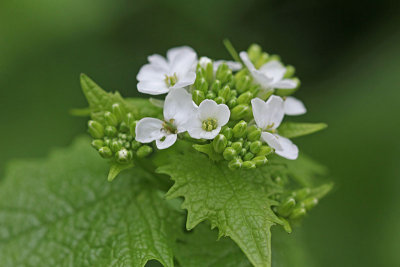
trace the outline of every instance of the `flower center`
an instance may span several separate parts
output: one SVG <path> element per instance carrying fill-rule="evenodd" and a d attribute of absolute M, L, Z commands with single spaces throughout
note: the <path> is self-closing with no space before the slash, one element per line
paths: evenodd
<path fill-rule="evenodd" d="M 167 87 L 171 87 L 175 85 L 177 82 L 178 78 L 175 72 L 174 74 L 170 76 L 166 75 L 165 74 L 165 78 L 164 80 L 167 86 Z"/>
<path fill-rule="evenodd" d="M 202 124 L 202 129 L 209 132 L 217 128 L 218 127 L 217 120 L 213 118 L 208 118 L 208 119 L 203 121 Z"/>
<path fill-rule="evenodd" d="M 274 127 L 274 123 L 273 123 L 269 125 L 268 124 L 265 130 L 266 131 L 272 133 L 276 133 L 276 129 L 272 128 Z"/>
<path fill-rule="evenodd" d="M 177 134 L 177 129 L 175 125 L 174 124 L 174 119 L 170 119 L 169 121 L 164 121 L 163 127 L 163 131 L 164 130 L 168 133 L 173 134 Z"/>

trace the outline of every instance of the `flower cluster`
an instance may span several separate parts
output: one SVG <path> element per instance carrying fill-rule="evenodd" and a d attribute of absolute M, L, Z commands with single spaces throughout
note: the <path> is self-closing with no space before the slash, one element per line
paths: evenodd
<path fill-rule="evenodd" d="M 163 108 L 162 117 L 154 118 L 146 117 L 136 121 L 117 104 L 114 110 L 105 113 L 105 126 L 93 121 L 89 121 L 89 131 L 95 139 L 93 145 L 104 158 L 114 157 L 117 162 L 124 163 L 131 161 L 134 156 L 143 157 L 149 155 L 153 149 L 150 143 L 155 142 L 156 149 L 165 149 L 170 147 L 179 139 L 184 138 L 195 143 L 194 148 L 209 155 L 212 160 L 226 160 L 230 169 L 243 168 L 251 169 L 266 164 L 268 154 L 275 153 L 282 157 L 293 160 L 298 157 L 298 147 L 287 138 L 279 134 L 279 127 L 285 115 L 299 115 L 307 112 L 301 101 L 289 95 L 295 92 L 300 83 L 294 76 L 294 67 L 282 65 L 279 56 L 265 54 L 258 45 L 252 45 L 247 52 L 242 52 L 236 57 L 236 61 L 212 60 L 206 57 L 198 58 L 196 52 L 188 46 L 169 49 L 166 58 L 160 55 L 152 55 L 148 57 L 148 63 L 141 68 L 137 76 L 139 92 L 152 95 L 166 95 L 165 100 L 157 101 Z"/>

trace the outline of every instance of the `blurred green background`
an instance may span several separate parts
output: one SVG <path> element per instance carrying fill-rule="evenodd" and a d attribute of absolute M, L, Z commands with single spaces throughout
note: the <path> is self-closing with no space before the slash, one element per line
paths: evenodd
<path fill-rule="evenodd" d="M 141 65 L 145 64 L 147 55 L 154 53 L 164 54 L 168 48 L 184 44 L 192 46 L 199 54 L 218 59 L 230 57 L 221 43 L 224 38 L 229 38 L 239 50 L 244 50 L 253 42 L 259 43 L 268 52 L 280 54 L 285 63 L 295 65 L 303 86 L 297 94 L 307 105 L 309 113 L 299 119 L 305 121 L 326 122 L 330 125 L 327 131 L 295 140 L 301 150 L 329 167 L 336 189 L 304 222 L 301 230 L 304 244 L 316 266 L 400 266 L 400 121 L 400 1 L 389 0 L 373 1 L 316 0 L 302 1 L 208 0 L 196 1 L 60 0 L 0 0 L 0 177 L 4 172 L 5 163 L 12 158 L 43 157 L 52 147 L 68 145 L 75 136 L 86 131 L 85 119 L 71 117 L 67 111 L 73 107 L 84 107 L 86 103 L 79 87 L 79 72 L 85 72 L 107 90 L 118 90 L 125 96 L 137 96 L 135 77 Z"/>

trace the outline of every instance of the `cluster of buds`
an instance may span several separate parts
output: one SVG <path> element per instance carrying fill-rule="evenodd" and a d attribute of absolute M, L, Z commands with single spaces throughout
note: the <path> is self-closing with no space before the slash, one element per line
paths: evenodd
<path fill-rule="evenodd" d="M 105 111 L 103 120 L 90 120 L 88 123 L 88 130 L 90 134 L 94 139 L 92 142 L 92 146 L 98 151 L 101 157 L 114 161 L 120 164 L 127 164 L 131 162 L 135 156 L 140 158 L 148 156 L 154 150 L 150 146 L 141 144 L 141 143 L 135 140 L 135 130 L 137 122 L 132 114 L 133 113 L 126 112 L 122 105 L 116 103 L 112 105 L 111 111 Z"/>

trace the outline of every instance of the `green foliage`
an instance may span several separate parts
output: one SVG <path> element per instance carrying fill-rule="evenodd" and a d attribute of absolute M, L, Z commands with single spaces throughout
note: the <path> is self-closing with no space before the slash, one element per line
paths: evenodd
<path fill-rule="evenodd" d="M 324 123 L 303 123 L 287 122 L 283 122 L 278 129 L 279 134 L 285 137 L 289 138 L 293 138 L 302 136 L 314 133 L 324 129 L 328 126 Z"/>
<path fill-rule="evenodd" d="M 54 151 L 47 160 L 15 162 L 10 166 L 5 179 L 0 188 L 0 266 L 144 266 L 149 259 L 156 259 L 166 266 L 173 266 L 172 244 L 176 230 L 176 223 L 179 213 L 171 208 L 167 203 L 147 181 L 148 173 L 136 168 L 117 181 L 109 183 L 103 179 L 105 167 L 101 160 L 89 146 L 87 137 L 77 140 L 71 148 Z"/>

